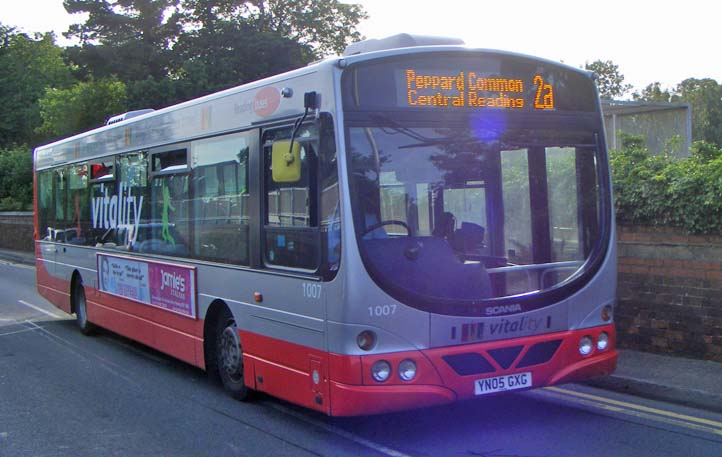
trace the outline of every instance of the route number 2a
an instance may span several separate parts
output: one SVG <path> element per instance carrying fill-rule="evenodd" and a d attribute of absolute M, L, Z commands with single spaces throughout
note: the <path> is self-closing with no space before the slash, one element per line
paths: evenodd
<path fill-rule="evenodd" d="M 536 93 L 534 103 L 534 109 L 555 109 L 553 86 L 550 84 L 546 83 L 540 75 L 535 75 L 533 82 L 536 87 Z"/>
<path fill-rule="evenodd" d="M 368 309 L 370 317 L 387 317 L 393 315 L 396 311 L 397 305 L 391 304 L 392 305 L 369 306 Z"/>

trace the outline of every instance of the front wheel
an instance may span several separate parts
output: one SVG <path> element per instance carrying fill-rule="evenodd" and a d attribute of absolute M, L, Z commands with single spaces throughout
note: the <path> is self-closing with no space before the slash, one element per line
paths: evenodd
<path fill-rule="evenodd" d="M 76 321 L 81 333 L 85 335 L 91 335 L 96 332 L 96 327 L 88 320 L 86 299 L 85 296 L 84 288 L 81 283 L 77 283 L 72 296 L 73 306 L 76 316 Z"/>
<path fill-rule="evenodd" d="M 219 318 L 216 333 L 216 357 L 218 373 L 225 390 L 229 392 L 232 397 L 241 400 L 245 400 L 249 395 L 249 390 L 244 381 L 244 374 L 243 355 L 242 348 L 237 326 L 230 312 L 224 310 Z"/>

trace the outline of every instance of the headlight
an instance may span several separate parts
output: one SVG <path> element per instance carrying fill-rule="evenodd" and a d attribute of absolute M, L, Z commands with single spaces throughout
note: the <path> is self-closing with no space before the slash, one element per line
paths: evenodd
<path fill-rule="evenodd" d="M 579 346 L 579 350 L 580 354 L 584 356 L 588 355 L 592 352 L 593 346 L 593 342 L 592 338 L 588 336 L 584 336 L 580 341 Z"/>
<path fill-rule="evenodd" d="M 409 359 L 407 359 L 402 361 L 399 365 L 398 369 L 399 377 L 404 381 L 410 381 L 415 378 L 417 372 L 417 368 L 415 362 Z"/>
<path fill-rule="evenodd" d="M 378 382 L 385 382 L 389 377 L 391 373 L 391 365 L 386 360 L 381 360 L 376 362 L 372 365 L 371 372 L 373 379 Z"/>
<path fill-rule="evenodd" d="M 602 332 L 599 336 L 597 342 L 597 349 L 601 351 L 605 350 L 608 347 L 609 343 L 609 337 L 607 333 L 606 332 Z"/>

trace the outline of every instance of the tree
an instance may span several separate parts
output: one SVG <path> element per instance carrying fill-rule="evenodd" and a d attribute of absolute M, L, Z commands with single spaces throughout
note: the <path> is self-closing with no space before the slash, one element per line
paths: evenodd
<path fill-rule="evenodd" d="M 722 87 L 714 79 L 700 79 L 690 78 L 681 82 L 676 88 L 674 100 L 690 103 L 692 112 L 692 136 L 695 141 L 705 141 L 722 147 Z"/>
<path fill-rule="evenodd" d="M 54 36 L 50 33 L 31 37 L 25 34 L 18 33 L 12 28 L 0 25 L 0 98 L 3 108 L 0 112 L 0 148 L 15 144 L 34 144 L 43 140 L 34 131 L 42 123 L 38 101 L 48 87 L 61 89 L 70 86 L 74 80 L 71 73 L 71 69 L 62 59 L 62 49 L 54 44 Z"/>
<path fill-rule="evenodd" d="M 181 37 L 175 51 L 179 69 L 177 76 L 181 91 L 190 96 L 197 96 L 213 92 L 304 66 L 314 58 L 312 48 L 296 42 L 273 31 L 264 32 L 256 30 L 254 26 L 245 21 L 221 20 L 215 22 L 211 29 L 203 28 L 186 34 Z M 243 43 L 242 46 L 229 46 L 229 43 Z"/>
<path fill-rule="evenodd" d="M 23 210 L 27 210 L 32 208 L 32 154 L 29 148 L 22 146 L 18 146 L 6 149 L 0 149 L 0 210 L 10 211 Z"/>
<path fill-rule="evenodd" d="M 269 0 L 263 1 L 217 0 L 64 0 L 67 12 L 86 12 L 89 18 L 84 23 L 72 25 L 66 36 L 79 38 L 82 45 L 67 49 L 67 57 L 79 66 L 79 77 L 101 79 L 115 77 L 126 84 L 129 107 L 134 108 L 158 108 L 181 101 L 303 66 L 329 51 L 341 51 L 348 41 L 360 37 L 355 28 L 358 21 L 367 16 L 360 6 L 341 3 L 337 0 Z"/>
<path fill-rule="evenodd" d="M 332 53 L 341 53 L 348 44 L 361 38 L 360 34 L 356 29 L 356 25 L 362 20 L 368 17 L 361 5 L 342 3 L 337 0 L 252 0 L 239 2 L 242 15 L 252 21 L 260 32 L 275 31 L 286 37 L 314 48 L 318 57 Z"/>
<path fill-rule="evenodd" d="M 125 81 L 144 79 L 149 76 L 158 79 L 168 76 L 172 44 L 177 40 L 181 30 L 179 0 L 65 0 L 64 5 L 69 14 L 87 13 L 88 17 L 85 23 L 71 25 L 69 30 L 64 35 L 69 38 L 78 38 L 82 45 L 68 49 L 68 54 L 73 61 L 80 65 L 84 76 L 92 75 L 97 78 L 106 78 L 114 75 Z"/>
<path fill-rule="evenodd" d="M 618 66 L 610 60 L 605 61 L 597 60 L 591 63 L 585 63 L 585 69 L 594 72 L 597 77 L 597 85 L 601 99 L 612 99 L 621 97 L 633 87 L 629 84 L 624 84 L 624 76 L 620 72 Z"/>
<path fill-rule="evenodd" d="M 660 82 L 655 82 L 646 86 L 641 93 L 635 92 L 633 94 L 633 100 L 649 102 L 671 102 L 673 98 L 673 94 L 667 89 L 662 89 Z"/>
<path fill-rule="evenodd" d="M 87 82 L 80 82 L 68 89 L 48 89 L 40 101 L 41 113 L 43 123 L 38 130 L 44 134 L 56 137 L 63 137 L 96 127 L 102 126 L 107 118 L 115 114 L 125 112 L 127 107 L 127 97 L 125 84 L 114 79 L 96 80 L 91 80 Z"/>

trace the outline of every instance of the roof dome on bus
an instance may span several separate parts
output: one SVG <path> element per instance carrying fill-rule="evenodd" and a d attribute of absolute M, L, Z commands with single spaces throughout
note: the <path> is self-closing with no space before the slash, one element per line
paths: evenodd
<path fill-rule="evenodd" d="M 403 33 L 379 39 L 369 39 L 350 44 L 344 51 L 343 55 L 346 56 L 381 50 L 393 49 L 409 47 L 437 45 L 465 45 L 464 41 L 458 38 L 421 35 L 414 35 Z"/>

